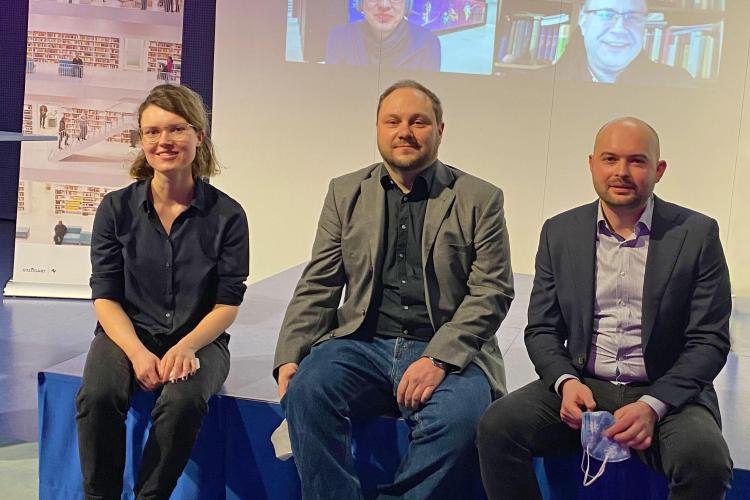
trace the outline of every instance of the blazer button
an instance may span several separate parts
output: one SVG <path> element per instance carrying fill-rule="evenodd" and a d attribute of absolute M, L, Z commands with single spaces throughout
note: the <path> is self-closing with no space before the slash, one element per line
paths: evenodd
<path fill-rule="evenodd" d="M 583 366 L 584 364 L 584 357 L 582 356 L 578 356 L 576 360 L 576 361 L 579 366 Z"/>

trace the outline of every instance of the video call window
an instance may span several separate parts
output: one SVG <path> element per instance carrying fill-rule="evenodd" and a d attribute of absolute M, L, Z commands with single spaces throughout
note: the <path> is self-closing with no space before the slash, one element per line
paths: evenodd
<path fill-rule="evenodd" d="M 341 0 L 337 3 L 329 0 L 296 0 L 287 21 L 287 41 L 286 60 L 355 66 L 380 65 L 415 70 L 479 74 L 491 74 L 495 33 L 496 2 L 480 0 Z"/>
<path fill-rule="evenodd" d="M 422 26 L 437 34 L 451 31 L 464 29 L 485 24 L 487 20 L 487 2 L 480 0 L 414 0 L 410 2 L 406 0 L 405 3 L 408 8 L 408 13 L 405 12 L 405 16 L 409 22 Z M 351 0 L 349 8 L 349 22 L 361 21 L 365 19 L 362 4 L 368 0 Z"/>
<path fill-rule="evenodd" d="M 536 79 L 694 87 L 718 80 L 723 46 L 727 0 L 292 0 L 287 21 L 286 60 L 291 61 L 359 67 L 378 66 L 426 71 L 524 77 Z"/>
<path fill-rule="evenodd" d="M 558 0 L 505 0 L 498 14 L 493 71 L 496 75 L 523 74 L 530 76 L 554 77 L 559 80 L 590 81 L 604 83 L 630 83 L 687 86 L 718 79 L 724 29 L 725 0 L 582 0 L 562 3 Z"/>

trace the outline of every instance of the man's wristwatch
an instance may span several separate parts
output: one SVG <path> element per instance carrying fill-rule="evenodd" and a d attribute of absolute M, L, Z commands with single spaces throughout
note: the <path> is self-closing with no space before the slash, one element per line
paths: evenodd
<path fill-rule="evenodd" d="M 433 357 L 428 357 L 428 359 L 432 362 L 433 366 L 443 369 L 446 373 L 450 373 L 454 371 L 455 371 L 455 367 Z"/>

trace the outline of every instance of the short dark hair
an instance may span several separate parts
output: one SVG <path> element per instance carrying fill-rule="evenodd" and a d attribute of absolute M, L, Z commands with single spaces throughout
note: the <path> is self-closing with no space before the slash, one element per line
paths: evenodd
<path fill-rule="evenodd" d="M 437 95 L 423 85 L 416 81 L 405 79 L 396 82 L 390 86 L 380 95 L 376 112 L 376 119 L 379 114 L 382 103 L 390 94 L 399 89 L 404 88 L 409 88 L 417 90 L 423 93 L 430 99 L 437 123 L 442 123 L 443 111 L 441 102 Z"/>

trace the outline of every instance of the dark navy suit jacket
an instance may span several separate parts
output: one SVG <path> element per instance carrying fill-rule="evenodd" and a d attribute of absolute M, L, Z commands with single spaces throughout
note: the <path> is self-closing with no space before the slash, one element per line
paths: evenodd
<path fill-rule="evenodd" d="M 654 197 L 654 207 L 644 283 L 642 319 L 642 343 L 646 372 L 651 383 L 646 393 L 678 409 L 689 402 L 705 405 L 720 424 L 719 406 L 712 382 L 724 365 L 730 348 L 729 331 L 731 300 L 729 276 L 716 221 L 704 215 Z M 560 214 L 546 221 L 541 232 L 525 337 L 527 349 L 538 374 L 551 388 L 562 374 L 582 377 L 591 350 L 595 291 L 597 201 Z"/>

